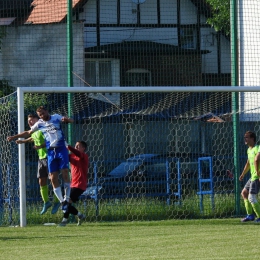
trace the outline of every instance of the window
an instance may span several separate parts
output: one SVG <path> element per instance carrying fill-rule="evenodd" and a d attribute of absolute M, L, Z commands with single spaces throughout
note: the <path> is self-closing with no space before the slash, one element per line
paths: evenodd
<path fill-rule="evenodd" d="M 93 86 L 91 87 L 99 86 L 103 87 L 120 86 L 120 69 L 119 60 L 114 60 L 100 59 L 96 60 L 92 59 L 88 59 L 85 63 L 85 80 L 88 86 Z M 117 93 L 109 93 L 109 89 L 108 88 L 108 93 L 103 93 L 101 96 L 100 94 L 90 95 L 94 98 L 101 100 L 105 102 L 109 102 L 119 104 L 120 100 L 120 95 Z"/>
<path fill-rule="evenodd" d="M 126 74 L 126 85 L 129 86 L 151 86 L 151 75 L 150 71 L 143 69 L 135 68 L 137 69 L 132 69 L 127 71 Z"/>
<path fill-rule="evenodd" d="M 120 85 L 119 72 L 119 60 L 88 60 L 87 62 L 86 60 L 85 73 L 85 78 L 87 83 L 91 86 L 118 86 Z"/>
<path fill-rule="evenodd" d="M 196 47 L 195 40 L 195 36 L 194 29 L 190 28 L 182 28 L 180 31 L 180 35 L 181 47 L 185 49 L 195 49 Z"/>

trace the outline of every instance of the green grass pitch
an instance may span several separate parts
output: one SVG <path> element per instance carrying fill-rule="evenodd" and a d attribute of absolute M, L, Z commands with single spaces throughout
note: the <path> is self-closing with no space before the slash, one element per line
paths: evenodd
<path fill-rule="evenodd" d="M 208 259 L 212 260 L 217 259 L 221 259 L 226 260 L 231 259 L 235 260 L 244 259 L 260 259 L 259 239 L 260 233 L 260 225 L 252 223 L 240 223 L 240 219 L 234 219 L 202 220 L 180 220 L 128 222 L 114 222 L 92 223 L 85 222 L 79 227 L 74 224 L 70 224 L 64 227 L 37 225 L 33 226 L 27 226 L 23 228 L 17 227 L 0 227 L 0 259 L 20 259 L 32 260 L 51 259 L 97 259 L 126 260 L 131 259 L 135 260 L 154 259 L 162 260 L 167 259 L 197 259 L 201 260 Z"/>

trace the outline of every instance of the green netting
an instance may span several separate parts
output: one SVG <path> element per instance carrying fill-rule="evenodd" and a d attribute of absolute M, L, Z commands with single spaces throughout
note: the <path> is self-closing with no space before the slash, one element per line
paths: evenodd
<path fill-rule="evenodd" d="M 101 86 L 109 88 L 105 93 L 43 94 L 26 94 L 24 115 L 34 112 L 38 105 L 45 105 L 51 112 L 74 117 L 76 124 L 64 129 L 71 144 L 82 138 L 88 143 L 91 161 L 89 182 L 91 186 L 97 177 L 102 187 L 99 198 L 82 199 L 80 206 L 88 216 L 88 220 L 128 220 L 215 217 L 229 217 L 244 213 L 239 199 L 240 187 L 235 178 L 240 172 L 246 159 L 246 149 L 241 138 L 246 130 L 259 131 L 258 93 L 241 93 L 235 98 L 231 92 L 217 92 L 217 86 L 259 86 L 259 61 L 260 47 L 256 30 L 259 26 L 260 3 L 256 0 L 247 3 L 225 0 L 122 0 L 118 1 L 102 0 L 0 0 L 0 73 L 1 119 L 0 226 L 19 222 L 19 197 L 18 152 L 17 145 L 6 141 L 6 137 L 17 133 L 17 100 L 15 91 L 17 87 L 93 87 Z M 107 186 L 103 189 L 104 178 L 117 166 L 128 159 L 141 154 L 160 154 L 162 158 L 154 160 L 154 169 L 167 161 L 170 179 L 164 176 L 161 180 L 166 188 L 162 188 L 159 179 L 146 179 L 134 172 L 129 180 L 122 180 L 123 186 Z M 36 174 L 37 157 L 31 146 L 26 145 L 26 172 L 28 223 L 58 222 L 62 214 L 39 216 L 42 205 Z M 111 93 L 109 87 L 141 87 L 184 86 L 216 86 L 216 93 L 179 92 L 175 93 Z M 202 162 L 208 173 L 212 172 L 214 181 L 214 201 L 211 194 L 204 195 L 204 205 L 198 192 L 198 161 L 200 157 L 211 157 L 213 165 L 210 169 L 208 159 Z M 54 195 L 50 186 L 50 199 Z M 178 173 L 181 168 L 181 183 Z M 154 180 L 158 184 L 149 186 Z M 168 162 L 168 158 L 176 158 Z"/>

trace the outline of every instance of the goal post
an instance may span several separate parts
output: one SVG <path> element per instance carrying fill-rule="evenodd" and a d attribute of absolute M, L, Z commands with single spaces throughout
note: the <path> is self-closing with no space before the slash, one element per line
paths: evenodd
<path fill-rule="evenodd" d="M 124 131 L 128 131 L 128 136 L 124 137 L 132 144 L 128 148 L 130 156 L 140 153 L 153 153 L 157 150 L 164 150 L 160 146 L 160 142 L 155 140 L 157 148 L 148 149 L 154 144 L 142 136 L 148 135 L 145 131 L 150 131 L 155 127 L 159 128 L 158 118 L 151 118 L 151 115 L 171 109 L 171 114 L 165 120 L 165 114 L 163 120 L 171 121 L 166 127 L 170 128 L 174 126 L 175 130 L 169 129 L 167 130 L 163 129 L 161 133 L 158 131 L 159 136 L 167 133 L 168 153 L 174 152 L 180 154 L 186 152 L 190 153 L 194 148 L 188 146 L 193 145 L 199 145 L 202 153 L 207 153 L 207 132 L 198 140 L 186 141 L 194 136 L 190 134 L 194 129 L 188 123 L 180 121 L 182 126 L 175 125 L 172 120 L 190 120 L 201 121 L 215 124 L 222 123 L 228 117 L 227 121 L 232 121 L 230 115 L 233 113 L 239 113 L 241 122 L 249 122 L 249 127 L 252 127 L 252 122 L 257 121 L 259 107 L 255 101 L 252 105 L 252 100 L 258 100 L 258 92 L 260 92 L 260 87 L 202 87 L 198 86 L 188 87 L 162 86 L 156 86 L 152 87 L 46 87 L 21 87 L 17 88 L 18 132 L 24 131 L 25 127 L 25 106 L 24 102 L 26 94 L 66 94 L 70 93 L 77 94 L 87 94 L 81 101 L 74 100 L 75 104 L 83 106 L 76 113 L 86 120 L 85 112 L 94 101 L 98 100 L 100 105 L 104 103 L 113 105 L 104 112 L 98 111 L 96 115 L 92 114 L 91 117 L 97 120 L 102 117 L 108 117 L 112 115 L 121 116 L 125 108 L 125 115 L 134 114 L 136 119 L 123 119 L 127 124 Z M 26 218 L 26 192 L 25 169 L 25 150 L 24 145 L 19 145 L 19 178 L 20 200 L 20 226 L 23 227 L 27 225 Z M 243 95 L 240 98 L 242 111 L 226 111 L 228 115 L 219 112 L 217 102 L 226 102 L 224 93 L 230 93 L 237 92 Z M 144 94 L 141 98 L 132 95 L 141 93 L 147 94 L 152 93 L 151 101 L 156 96 L 164 94 L 171 93 L 171 97 L 162 96 L 161 100 L 156 100 L 154 104 L 150 101 L 141 103 L 146 98 Z M 225 131 L 229 131 L 229 126 L 223 126 L 223 130 L 215 129 L 211 130 L 216 136 L 219 130 L 223 137 L 216 141 L 222 141 L 226 144 L 220 147 L 218 152 L 222 153 L 225 145 L 228 145 L 224 139 Z M 219 93 L 219 96 L 208 96 L 202 97 L 198 102 L 198 97 L 192 98 L 192 94 L 213 93 Z M 146 116 L 147 123 L 151 119 L 151 125 L 146 127 L 142 123 L 142 115 Z M 66 111 L 68 105 L 62 103 L 62 101 L 58 101 L 57 106 L 66 106 L 59 111 Z M 125 146 L 124 141 L 120 136 L 117 136 L 123 140 L 113 140 L 114 144 L 120 143 Z M 96 147 L 105 145 L 102 138 L 97 141 Z M 138 120 L 140 116 L 140 124 L 133 127 L 132 120 Z M 93 158 L 105 157 L 97 152 Z M 120 153 L 117 159 L 123 160 L 125 156 Z M 221 164 L 221 156 L 217 156 L 216 161 Z M 119 96 L 112 97 L 115 93 L 126 96 Z M 217 144 L 211 139 L 212 145 L 216 146 L 220 144 Z M 204 124 L 201 131 L 207 131 Z M 258 113 L 249 116 L 252 111 Z M 252 128 L 258 129 L 258 123 Z M 98 132 L 101 130 L 97 127 L 94 131 Z M 110 129 L 105 130 L 109 133 L 114 130 Z M 216 166 L 217 171 L 223 166 Z M 84 129 L 82 132 L 92 132 Z M 184 147 L 178 147 L 182 142 Z M 95 95 L 100 95 L 100 98 L 96 98 Z M 108 126 L 102 126 L 103 130 Z M 183 130 L 185 135 L 181 136 Z M 223 170 L 231 171 L 228 168 Z M 182 108 L 182 113 L 178 113 Z M 165 145 L 166 141 L 161 141 Z M 145 149 L 140 147 L 145 145 Z M 229 155 L 233 158 L 233 153 Z M 183 107 L 184 106 L 189 106 L 189 108 Z M 175 138 L 174 135 L 180 136 Z M 189 131 L 188 135 L 185 131 Z M 186 103 L 183 103 L 184 98 Z"/>
<path fill-rule="evenodd" d="M 20 226 L 22 227 L 26 226 L 26 192 L 25 171 L 25 149 L 24 145 L 20 145 L 18 149 L 19 157 L 18 155 L 19 161 L 19 179 L 20 199 Z M 17 91 L 17 95 L 18 115 L 18 133 L 22 133 L 25 129 L 24 120 L 24 93 L 22 90 L 22 88 L 18 88 Z"/>

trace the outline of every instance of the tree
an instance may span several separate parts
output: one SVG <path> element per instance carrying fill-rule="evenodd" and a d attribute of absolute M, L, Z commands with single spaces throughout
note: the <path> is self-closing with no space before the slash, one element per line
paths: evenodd
<path fill-rule="evenodd" d="M 209 3 L 210 4 L 212 12 L 212 17 L 208 18 L 207 23 L 208 23 L 213 27 L 214 27 L 216 31 L 221 31 L 225 33 L 228 37 L 230 34 L 230 0 L 206 0 L 208 4 Z"/>
<path fill-rule="evenodd" d="M 9 83 L 9 81 L 4 79 L 1 79 L 0 82 L 0 98 L 8 95 L 12 93 L 16 90 L 16 88 L 11 86 Z"/>

